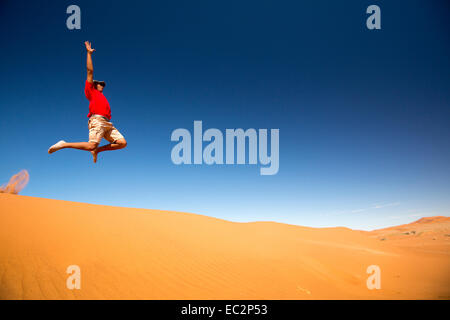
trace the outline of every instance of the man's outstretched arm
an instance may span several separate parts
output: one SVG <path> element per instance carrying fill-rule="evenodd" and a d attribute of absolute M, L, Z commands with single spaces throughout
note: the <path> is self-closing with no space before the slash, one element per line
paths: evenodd
<path fill-rule="evenodd" d="M 91 43 L 87 41 L 86 40 L 85 44 L 87 52 L 87 80 L 89 83 L 93 83 L 93 70 L 92 53 L 96 50 L 91 47 Z"/>

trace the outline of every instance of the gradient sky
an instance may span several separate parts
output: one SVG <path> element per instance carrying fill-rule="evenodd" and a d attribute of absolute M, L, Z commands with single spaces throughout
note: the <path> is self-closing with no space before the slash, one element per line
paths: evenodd
<path fill-rule="evenodd" d="M 5 182 L 22 168 L 30 172 L 30 182 L 21 194 L 31 196 L 110 205 L 191 212 L 236 221 L 268 220 L 315 227 L 342 226 L 366 230 L 409 222 L 425 216 L 450 214 L 450 83 L 449 4 L 445 1 L 155 1 L 3 1 L 0 5 L 0 31 L 2 39 L 0 85 L 0 181 Z M 259 165 L 176 166 L 171 161 L 171 132 L 178 127 L 193 130 L 193 120 L 203 120 L 203 128 L 257 128 L 280 128 L 280 170 L 276 176 L 260 176 Z M 94 164 L 88 152 L 66 149 L 49 156 L 46 149 L 59 140 L 88 141 L 87 119 L 88 103 L 83 93 L 86 70 L 84 40 L 91 40 L 94 48 L 94 78 L 108 81 L 104 93 L 112 107 L 112 121 L 128 140 L 128 149 L 100 154 L 98 163 Z M 366 9 L 371 3 L 381 6 L 382 30 L 371 31 L 366 28 Z M 81 30 L 67 30 L 66 25 L 66 7 L 75 3 L 81 7 Z"/>

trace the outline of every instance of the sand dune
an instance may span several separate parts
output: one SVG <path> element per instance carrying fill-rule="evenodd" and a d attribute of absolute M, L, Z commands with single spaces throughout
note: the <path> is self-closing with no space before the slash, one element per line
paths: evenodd
<path fill-rule="evenodd" d="M 450 299 L 450 256 L 448 230 L 449 218 L 438 219 L 431 223 L 415 223 L 427 227 L 431 238 L 425 232 L 401 236 L 396 234 L 409 230 L 408 225 L 371 232 L 356 231 L 345 228 L 310 228 L 271 222 L 237 223 L 194 214 L 103 206 L 6 194 L 0 194 L 0 299 L 418 299 Z M 370 264 L 381 267 L 381 290 L 370 290 L 366 288 L 367 268 Z M 78 265 L 81 270 L 81 289 L 69 290 L 66 286 L 68 265 Z"/>
<path fill-rule="evenodd" d="M 413 247 L 417 251 L 434 253 L 438 252 L 450 254 L 450 217 L 436 216 L 434 217 L 430 217 L 422 218 L 412 223 L 388 228 L 372 231 L 370 235 L 381 241 L 385 241 L 392 245 L 403 247 Z"/>

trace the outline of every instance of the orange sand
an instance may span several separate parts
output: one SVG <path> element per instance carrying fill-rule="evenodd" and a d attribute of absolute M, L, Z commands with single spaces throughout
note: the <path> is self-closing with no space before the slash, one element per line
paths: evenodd
<path fill-rule="evenodd" d="M 6 194 L 0 194 L 0 299 L 418 299 L 450 299 L 450 218 L 436 217 L 425 223 L 420 221 L 409 225 L 368 232 L 351 230 L 346 228 L 310 228 L 271 222 L 237 223 L 195 214 L 103 206 Z M 372 264 L 381 267 L 381 290 L 368 290 L 366 286 L 366 268 Z M 78 265 L 81 269 L 81 290 L 66 289 L 66 270 L 69 265 Z M 416 233 L 401 234 L 412 231 Z"/>

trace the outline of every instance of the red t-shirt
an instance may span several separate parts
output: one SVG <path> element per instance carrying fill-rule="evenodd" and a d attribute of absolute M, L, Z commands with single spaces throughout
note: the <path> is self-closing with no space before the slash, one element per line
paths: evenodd
<path fill-rule="evenodd" d="M 86 79 L 85 90 L 85 94 L 87 98 L 90 102 L 89 107 L 89 112 L 88 117 L 94 114 L 102 115 L 111 120 L 111 111 L 109 103 L 104 95 L 99 91 L 94 88 L 94 84 L 89 82 Z"/>

